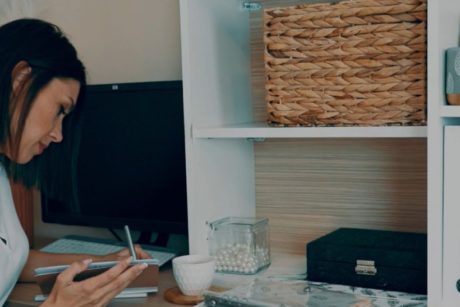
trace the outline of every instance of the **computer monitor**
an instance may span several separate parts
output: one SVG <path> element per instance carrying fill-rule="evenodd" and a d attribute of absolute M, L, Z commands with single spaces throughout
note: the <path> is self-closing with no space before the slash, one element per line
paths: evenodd
<path fill-rule="evenodd" d="M 87 87 L 86 101 L 83 113 L 82 134 L 77 167 L 77 202 L 67 201 L 59 201 L 42 194 L 42 217 L 44 222 L 110 228 L 120 228 L 127 223 L 131 229 L 166 234 L 187 234 L 187 207 L 182 85 L 181 81 L 154 82 L 91 85 Z"/>

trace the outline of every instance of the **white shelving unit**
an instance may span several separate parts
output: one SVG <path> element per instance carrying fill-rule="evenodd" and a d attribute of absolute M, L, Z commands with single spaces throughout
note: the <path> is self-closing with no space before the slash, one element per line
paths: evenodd
<path fill-rule="evenodd" d="M 445 144 L 444 133 L 444 127 L 456 122 L 460 116 L 460 106 L 447 106 L 444 91 L 444 55 L 445 49 L 459 45 L 460 13 L 460 2 L 452 0 L 428 0 L 428 113 L 428 187 L 428 280 L 429 306 L 458 306 L 460 298 L 459 294 L 452 282 L 454 274 L 460 279 L 460 267 L 457 260 L 449 256 L 449 251 L 456 250 L 460 244 L 452 232 L 459 233 L 460 229 L 459 223 L 448 217 L 456 209 L 448 207 L 454 205 L 446 200 L 452 200 L 452 195 L 444 195 L 445 189 L 444 184 L 448 184 L 456 175 L 456 181 L 460 183 L 460 174 L 445 176 L 444 170 L 450 170 L 456 166 L 451 164 L 453 159 L 444 159 L 449 153 L 449 148 L 455 148 L 454 144 Z"/>
<path fill-rule="evenodd" d="M 447 118 L 460 118 L 460 106 L 453 106 L 451 105 L 445 106 L 446 105 L 442 106 L 440 112 L 440 116 Z"/>
<path fill-rule="evenodd" d="M 263 123 L 253 121 L 251 102 L 249 14 L 241 9 L 242 0 L 180 0 L 183 79 L 184 88 L 187 167 L 190 253 L 201 253 L 207 250 L 207 222 L 223 216 L 240 215 L 254 215 L 256 206 L 254 173 L 255 163 L 253 143 L 246 139 L 300 138 L 427 138 L 428 162 L 427 170 L 428 174 L 428 289 L 429 306 L 459 306 L 460 296 L 452 295 L 452 272 L 446 280 L 446 271 L 457 270 L 460 279 L 460 260 L 445 256 L 445 250 L 455 249 L 460 243 L 453 240 L 453 236 L 445 236 L 445 230 L 460 232 L 460 223 L 445 226 L 443 185 L 444 171 L 451 165 L 444 165 L 444 127 L 460 120 L 460 106 L 447 106 L 444 97 L 443 78 L 444 49 L 458 45 L 460 22 L 460 0 L 428 0 L 428 127 L 377 127 L 373 128 L 349 127 L 282 128 L 270 127 Z M 460 181 L 459 173 L 448 179 Z"/>
<path fill-rule="evenodd" d="M 186 133 L 187 189 L 188 199 L 189 241 L 191 254 L 207 252 L 207 223 L 223 216 L 255 216 L 254 162 L 253 145 L 244 139 L 220 139 L 214 140 L 195 138 L 192 127 L 221 126 L 252 121 L 251 111 L 249 25 L 248 14 L 239 9 L 241 2 L 237 0 L 200 0 L 196 1 L 180 0 L 181 22 L 181 38 L 184 98 L 184 117 Z"/>
<path fill-rule="evenodd" d="M 426 138 L 427 134 L 427 127 L 367 127 L 364 129 L 360 127 L 271 127 L 264 123 L 248 123 L 246 124 L 239 124 L 216 127 L 207 127 L 193 128 L 193 138 L 245 138 L 249 139 L 266 138 Z"/>
<path fill-rule="evenodd" d="M 444 160 L 445 164 L 444 179 L 444 251 L 443 258 L 445 266 L 443 281 L 443 298 L 447 306 L 456 306 L 460 300 L 460 294 L 456 286 L 457 281 L 460 277 L 460 263 L 458 260 L 460 257 L 460 234 L 458 224 L 458 218 L 460 215 L 460 207 L 459 203 L 460 197 L 460 191 L 458 188 L 460 169 L 460 161 L 458 158 L 460 154 L 460 126 L 447 126 L 445 129 L 445 145 Z"/>

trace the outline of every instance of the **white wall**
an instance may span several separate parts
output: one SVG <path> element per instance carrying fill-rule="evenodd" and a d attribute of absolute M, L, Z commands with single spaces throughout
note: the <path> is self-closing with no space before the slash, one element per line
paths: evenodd
<path fill-rule="evenodd" d="M 90 83 L 102 83 L 171 80 L 181 79 L 179 12 L 178 0 L 64 0 L 38 0 L 44 9 L 38 12 L 38 17 L 46 19 L 60 26 L 73 42 L 88 70 Z"/>
<path fill-rule="evenodd" d="M 144 81 L 175 80 L 182 79 L 181 72 L 179 8 L 178 0 L 23 0 L 0 0 L 0 23 L 21 17 L 34 17 L 41 18 L 56 24 L 64 31 L 78 50 L 80 57 L 87 67 L 89 83 L 112 83 Z M 57 238 L 69 234 L 89 235 L 112 238 L 111 234 L 107 230 L 88 227 L 76 227 L 41 223 L 39 197 L 36 195 L 34 235 L 39 239 L 44 238 Z"/>

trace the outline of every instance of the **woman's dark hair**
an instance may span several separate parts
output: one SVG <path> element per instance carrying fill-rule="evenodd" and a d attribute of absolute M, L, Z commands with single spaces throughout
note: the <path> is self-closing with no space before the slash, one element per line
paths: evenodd
<path fill-rule="evenodd" d="M 13 147 L 13 153 L 17 154 L 26 119 L 37 94 L 55 78 L 74 79 L 80 83 L 80 91 L 75 109 L 64 120 L 62 129 L 63 141 L 57 144 L 53 143 L 40 155 L 36 156 L 26 164 L 20 165 L 3 155 L 1 160 L 9 176 L 16 181 L 20 181 L 27 186 L 36 186 L 53 194 L 57 191 L 62 193 L 69 192 L 65 187 L 70 188 L 75 174 L 76 153 L 79 141 L 79 134 L 78 123 L 83 103 L 86 84 L 86 75 L 84 66 L 78 58 L 76 50 L 63 33 L 57 26 L 46 21 L 35 19 L 20 19 L 8 23 L 0 27 L 0 146 L 8 144 Z M 32 68 L 27 83 L 26 93 L 24 102 L 18 104 L 11 101 L 12 83 L 12 71 L 21 60 L 25 62 Z M 11 129 L 12 111 L 15 107 L 19 108 L 17 130 L 14 134 Z"/>

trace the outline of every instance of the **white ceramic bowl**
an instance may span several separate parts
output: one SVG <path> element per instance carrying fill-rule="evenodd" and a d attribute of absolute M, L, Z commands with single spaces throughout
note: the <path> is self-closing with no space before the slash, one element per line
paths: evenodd
<path fill-rule="evenodd" d="M 200 295 L 209 288 L 213 280 L 215 263 L 213 258 L 209 256 L 197 255 L 187 255 L 174 258 L 172 262 L 173 266 L 173 271 L 175 279 L 179 287 L 183 294 L 191 296 L 195 296 Z"/>

